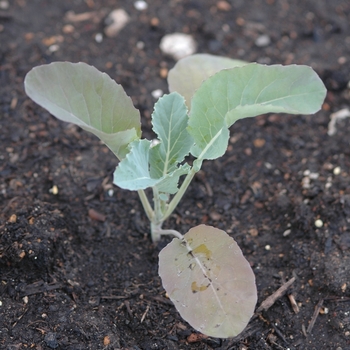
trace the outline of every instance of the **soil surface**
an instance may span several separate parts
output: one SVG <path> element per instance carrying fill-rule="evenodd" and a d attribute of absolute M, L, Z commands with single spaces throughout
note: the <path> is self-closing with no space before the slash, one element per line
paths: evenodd
<path fill-rule="evenodd" d="M 96 0 L 1 0 L 0 6 L 0 339 L 1 349 L 300 349 L 350 349 L 350 119 L 339 120 L 334 135 L 328 135 L 330 114 L 350 106 L 350 2 L 346 0 L 286 0 L 234 1 L 194 0 L 148 1 L 148 8 L 142 11 L 135 9 L 134 1 Z M 198 51 L 263 63 L 306 64 L 313 67 L 327 86 L 328 94 L 322 110 L 313 116 L 266 115 L 240 121 L 233 126 L 228 152 L 221 159 L 205 163 L 174 214 L 164 226 L 186 233 L 190 227 L 203 223 L 223 229 L 235 238 L 255 272 L 258 291 L 258 306 L 287 281 L 295 277 L 295 283 L 268 310 L 257 313 L 243 333 L 234 339 L 218 339 L 201 336 L 181 318 L 163 290 L 158 273 L 158 254 L 169 238 L 154 246 L 150 240 L 149 226 L 136 193 L 121 190 L 112 185 L 112 174 L 118 161 L 98 139 L 76 127 L 58 121 L 26 97 L 23 88 L 24 75 L 34 66 L 55 61 L 83 61 L 107 73 L 124 87 L 142 113 L 143 137 L 151 138 L 150 117 L 155 100 L 151 92 L 158 89 L 167 92 L 166 73 L 176 62 L 158 49 L 161 37 L 172 32 L 190 33 L 198 43 Z M 103 35 L 106 15 L 116 8 L 124 8 L 131 20 L 115 38 Z"/>

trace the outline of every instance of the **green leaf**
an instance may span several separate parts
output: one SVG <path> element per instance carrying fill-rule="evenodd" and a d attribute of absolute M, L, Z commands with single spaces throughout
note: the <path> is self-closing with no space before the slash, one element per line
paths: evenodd
<path fill-rule="evenodd" d="M 176 238 L 159 253 L 159 273 L 164 287 L 179 313 L 195 329 L 209 336 L 222 338 L 233 337 L 241 333 L 248 323 L 253 314 L 257 299 L 257 293 L 254 274 L 249 264 L 235 241 L 223 231 L 210 226 L 200 225 L 190 230 L 184 236 L 183 240 Z"/>
<path fill-rule="evenodd" d="M 196 54 L 194 55 L 188 56 L 178 61 L 174 67 L 169 71 L 168 78 L 169 91 L 171 92 L 176 91 L 185 97 L 186 103 L 190 109 L 191 99 L 194 93 L 200 86 L 202 82 L 222 69 L 231 68 L 247 64 L 247 62 L 208 54 Z"/>
<path fill-rule="evenodd" d="M 157 184 L 158 191 L 161 193 L 171 194 L 175 194 L 178 190 L 178 184 L 180 176 L 185 175 L 187 175 L 190 170 L 190 166 L 186 163 L 187 164 L 182 165 L 177 168 L 172 172 L 161 178 L 159 182 Z"/>
<path fill-rule="evenodd" d="M 225 119 L 225 114 L 220 113 L 220 106 L 216 106 L 215 102 L 210 100 L 211 96 L 211 91 L 204 91 L 201 94 L 202 100 L 198 102 L 194 99 L 192 105 L 193 110 L 190 116 L 187 130 L 192 136 L 195 142 L 195 146 L 191 149 L 191 153 L 201 161 L 204 159 L 215 159 L 221 156 L 226 152 L 229 136 L 229 131 Z"/>
<path fill-rule="evenodd" d="M 173 171 L 165 176 L 155 177 L 151 176 L 149 162 L 149 158 L 151 147 L 151 141 L 145 139 L 141 140 L 136 140 L 130 144 L 130 151 L 122 161 L 118 165 L 114 173 L 114 184 L 124 189 L 133 190 L 142 190 L 151 187 L 157 186 L 159 191 L 162 192 L 172 194 L 176 193 L 178 189 L 178 182 L 180 176 L 188 173 L 190 167 L 186 164 L 177 168 Z"/>
<path fill-rule="evenodd" d="M 133 190 L 145 189 L 154 186 L 160 179 L 152 179 L 150 175 L 149 168 L 149 150 L 151 145 L 151 141 L 144 139 L 142 140 L 136 140 L 130 144 L 130 151 L 122 161 L 118 165 L 114 173 L 114 184 L 124 189 Z"/>
<path fill-rule="evenodd" d="M 307 114 L 314 113 L 320 109 L 326 94 L 326 90 L 321 80 L 311 68 L 306 66 L 283 66 L 279 65 L 267 66 L 254 63 L 239 67 L 220 71 L 205 81 L 195 93 L 192 100 L 188 131 L 193 136 L 196 146 L 191 153 L 197 157 L 203 157 L 203 159 L 213 159 L 220 156 L 225 152 L 228 141 L 228 134 L 223 135 L 225 127 L 230 127 L 235 121 L 247 117 L 251 117 L 270 112 L 281 112 L 295 114 Z M 212 141 L 217 138 L 215 142 Z"/>
<path fill-rule="evenodd" d="M 25 90 L 28 96 L 60 120 L 78 125 L 84 129 L 91 132 L 101 139 L 116 155 L 120 159 L 126 155 L 128 144 L 141 136 L 140 114 L 121 86 L 114 81 L 106 74 L 99 71 L 95 68 L 84 63 L 55 62 L 48 65 L 43 65 L 32 69 L 25 78 Z"/>
<path fill-rule="evenodd" d="M 158 136 L 160 143 L 156 146 L 151 148 L 150 153 L 150 157 L 151 173 L 152 177 L 161 177 L 166 175 L 177 169 L 178 164 L 182 162 L 185 156 L 189 153 L 190 149 L 194 142 L 193 139 L 186 130 L 188 121 L 187 110 L 186 106 L 184 102 L 184 98 L 177 93 L 171 93 L 173 94 L 165 95 L 159 99 L 155 106 L 152 116 L 153 130 Z"/>

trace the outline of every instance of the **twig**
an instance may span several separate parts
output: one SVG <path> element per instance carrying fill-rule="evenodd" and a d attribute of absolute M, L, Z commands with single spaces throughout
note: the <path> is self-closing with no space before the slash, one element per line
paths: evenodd
<path fill-rule="evenodd" d="M 150 305 L 148 304 L 144 313 L 142 316 L 141 321 L 142 324 L 150 308 Z"/>
<path fill-rule="evenodd" d="M 133 317 L 133 315 L 132 311 L 130 307 L 130 304 L 128 300 L 125 300 L 124 303 L 126 307 L 128 313 L 131 318 Z"/>
<path fill-rule="evenodd" d="M 295 314 L 299 313 L 300 310 L 298 304 L 296 302 L 293 294 L 289 294 L 287 295 L 291 304 L 293 310 Z"/>
<path fill-rule="evenodd" d="M 299 307 L 296 302 L 295 299 L 294 294 L 293 296 L 292 292 L 286 293 L 289 300 L 293 310 L 295 314 L 299 313 L 300 310 Z M 280 276 L 281 274 L 281 279 L 283 284 L 287 282 L 286 281 L 283 273 L 281 271 Z"/>
<path fill-rule="evenodd" d="M 286 339 L 282 333 L 276 326 L 274 323 L 275 322 L 272 322 L 270 323 L 276 333 L 282 340 L 285 344 L 289 344 L 288 343 Z"/>
<path fill-rule="evenodd" d="M 270 296 L 264 300 L 256 311 L 257 313 L 268 310 L 276 301 L 277 300 L 282 297 L 290 286 L 294 283 L 295 279 L 295 277 L 294 277 L 289 280 L 289 281 L 285 283 L 275 292 Z"/>
<path fill-rule="evenodd" d="M 308 327 L 307 329 L 307 333 L 311 333 L 311 332 L 313 328 L 317 318 L 319 314 L 319 312 L 323 304 L 324 299 L 320 299 L 318 303 L 315 308 L 314 312 Z"/>

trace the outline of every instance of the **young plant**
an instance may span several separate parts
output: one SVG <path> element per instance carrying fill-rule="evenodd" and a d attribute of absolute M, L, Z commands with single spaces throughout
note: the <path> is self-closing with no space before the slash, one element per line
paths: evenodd
<path fill-rule="evenodd" d="M 170 94 L 162 96 L 155 105 L 152 116 L 153 130 L 157 136 L 156 140 L 141 139 L 140 114 L 122 88 L 107 75 L 83 63 L 58 62 L 33 68 L 25 77 L 25 88 L 27 95 L 59 119 L 76 124 L 98 136 L 112 151 L 120 161 L 114 173 L 114 183 L 124 189 L 137 191 L 150 223 L 152 240 L 157 242 L 163 234 L 176 236 L 159 254 L 159 272 L 165 289 L 183 318 L 199 331 L 210 336 L 226 338 L 239 334 L 246 326 L 254 312 L 257 296 L 254 273 L 234 240 L 223 231 L 210 226 L 200 225 L 191 229 L 184 235 L 173 229 L 163 229 L 163 223 L 173 212 L 204 160 L 216 159 L 225 153 L 228 143 L 230 126 L 240 119 L 270 112 L 279 112 L 295 114 L 309 114 L 318 111 L 324 99 L 326 91 L 322 82 L 313 70 L 306 66 L 268 66 L 202 54 L 181 59 L 170 72 L 168 79 Z M 145 192 L 150 187 L 154 203 L 151 204 Z M 194 158 L 192 164 L 186 161 L 189 154 Z"/>

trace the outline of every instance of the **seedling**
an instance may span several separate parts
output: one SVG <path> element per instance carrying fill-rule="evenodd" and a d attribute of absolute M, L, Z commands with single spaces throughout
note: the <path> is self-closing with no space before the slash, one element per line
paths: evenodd
<path fill-rule="evenodd" d="M 150 223 L 152 241 L 158 241 L 162 235 L 175 235 L 174 239 L 159 253 L 159 272 L 165 289 L 183 318 L 199 331 L 210 336 L 226 338 L 239 334 L 246 326 L 254 312 L 257 299 L 257 293 L 253 271 L 235 241 L 223 231 L 210 226 L 200 225 L 191 229 L 184 235 L 173 229 L 163 229 L 163 223 L 171 215 L 204 161 L 218 158 L 224 154 L 228 145 L 230 126 L 240 119 L 270 112 L 280 112 L 294 114 L 310 114 L 318 111 L 325 97 L 325 87 L 315 72 L 308 66 L 266 66 L 202 54 L 191 56 L 179 61 L 169 73 L 168 79 L 170 94 L 162 96 L 155 105 L 152 116 L 153 130 L 157 136 L 156 140 L 141 139 L 140 115 L 123 89 L 108 76 L 93 67 L 83 63 L 58 62 L 33 68 L 25 77 L 25 88 L 27 95 L 59 119 L 76 124 L 99 137 L 112 151 L 120 161 L 114 173 L 114 183 L 124 189 L 137 191 Z M 150 202 L 145 190 L 150 188 L 154 202 Z M 188 155 L 192 156 L 192 162 L 187 161 Z"/>

